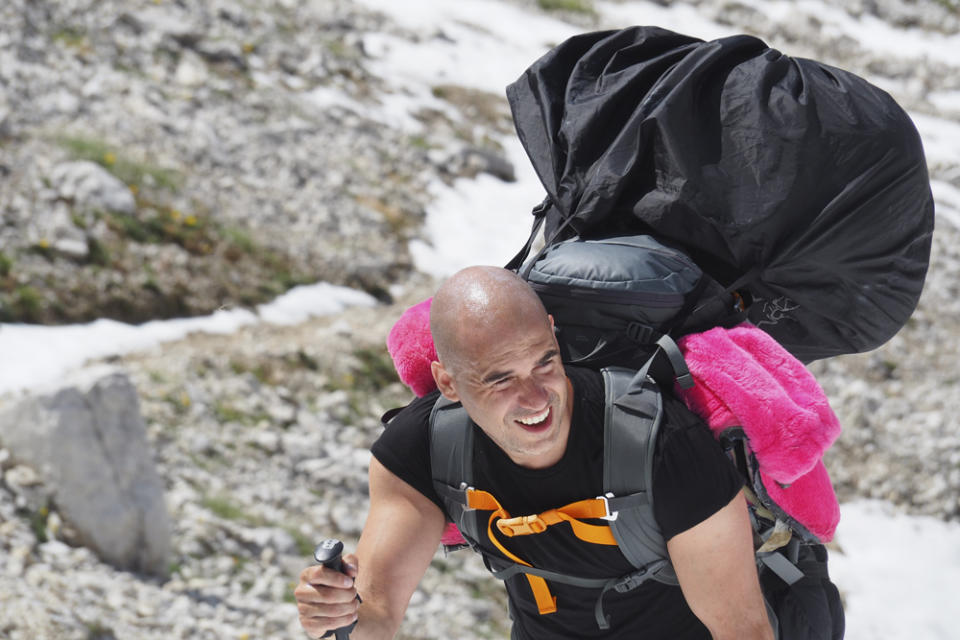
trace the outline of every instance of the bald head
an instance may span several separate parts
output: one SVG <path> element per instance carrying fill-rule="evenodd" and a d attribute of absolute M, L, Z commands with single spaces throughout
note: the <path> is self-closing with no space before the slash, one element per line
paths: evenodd
<path fill-rule="evenodd" d="M 455 368 L 463 361 L 463 357 L 472 353 L 503 330 L 520 322 L 548 322 L 546 312 L 540 299 L 527 283 L 514 272 L 499 267 L 477 266 L 460 270 L 444 283 L 433 298 L 430 311 L 430 327 L 440 361 L 446 366 Z"/>

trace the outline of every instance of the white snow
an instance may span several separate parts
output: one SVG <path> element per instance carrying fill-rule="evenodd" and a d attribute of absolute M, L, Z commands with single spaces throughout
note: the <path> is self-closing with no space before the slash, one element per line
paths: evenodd
<path fill-rule="evenodd" d="M 47 386 L 89 360 L 147 349 L 157 344 L 178 339 L 195 332 L 231 334 L 243 326 L 262 321 L 277 324 L 295 324 L 314 316 L 337 313 L 349 306 L 374 305 L 376 300 L 365 293 L 324 283 L 297 287 L 269 303 L 258 307 L 256 313 L 244 309 L 220 310 L 210 316 L 150 322 L 139 325 L 132 325 L 107 319 L 100 319 L 90 323 L 57 327 L 19 324 L 0 324 L 0 393 Z"/>
<path fill-rule="evenodd" d="M 844 504 L 836 540 L 844 552 L 830 555 L 829 569 L 832 578 L 844 594 L 846 605 L 847 631 L 845 640 L 944 640 L 960 638 L 960 631 L 954 618 L 960 592 L 960 523 L 947 523 L 931 517 L 907 517 L 884 502 L 865 501 Z"/>
<path fill-rule="evenodd" d="M 374 57 L 371 69 L 394 85 L 379 105 L 362 104 L 328 89 L 316 90 L 306 99 L 319 107 L 338 107 L 371 114 L 413 133 L 422 126 L 411 114 L 420 107 L 450 108 L 431 93 L 434 86 L 454 81 L 498 94 L 549 47 L 580 31 L 574 26 L 493 0 L 358 0 L 391 16 L 402 28 L 421 35 L 416 44 L 396 34 L 368 34 L 364 39 L 365 50 Z M 960 588 L 960 524 L 899 514 L 885 503 L 859 502 L 843 505 L 837 540 L 843 551 L 831 554 L 831 571 L 847 602 L 847 640 L 958 640 L 960 629 L 952 619 Z M 227 334 L 254 322 L 292 323 L 357 304 L 375 304 L 366 294 L 324 284 L 298 288 L 254 312 L 225 309 L 205 318 L 150 322 L 136 327 L 107 320 L 65 327 L 0 325 L 0 392 L 43 386 L 90 359 L 142 349 L 198 331 Z M 410 245 L 418 268 L 443 277 L 468 264 L 503 264 L 523 244 L 531 221 L 530 208 L 539 202 L 544 192 L 515 136 L 501 140 L 517 172 L 517 183 L 508 184 L 486 175 L 456 182 L 452 188 L 438 183 L 431 187 L 434 198 L 426 224 L 427 241 Z M 773 1 L 747 3 L 776 22 L 817 17 L 826 31 L 854 38 L 864 48 L 917 61 L 930 60 L 952 64 L 960 57 L 960 36 L 924 33 L 916 29 L 896 29 L 869 16 L 854 18 L 832 4 L 815 0 L 795 2 Z M 706 39 L 732 35 L 736 30 L 701 17 L 693 6 L 681 3 L 668 6 L 639 0 L 627 2 L 600 1 L 595 4 L 606 24 L 654 24 Z M 957 163 L 960 155 L 960 123 L 912 113 L 923 139 L 929 164 Z M 933 183 L 940 218 L 960 228 L 960 191 L 946 182 Z M 960 102 L 955 91 L 933 95 L 935 104 L 955 109 Z"/>

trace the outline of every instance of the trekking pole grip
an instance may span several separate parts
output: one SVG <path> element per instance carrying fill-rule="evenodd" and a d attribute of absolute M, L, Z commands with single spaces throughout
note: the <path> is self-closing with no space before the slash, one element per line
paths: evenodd
<path fill-rule="evenodd" d="M 343 550 L 343 545 L 341 541 L 330 538 L 322 541 L 314 550 L 314 559 L 320 564 L 335 571 L 343 573 L 341 558 Z M 320 637 L 326 638 L 332 635 L 338 640 L 349 640 L 349 635 L 356 625 L 356 621 L 344 627 L 329 631 Z M 357 597 L 359 601 L 359 594 Z"/>

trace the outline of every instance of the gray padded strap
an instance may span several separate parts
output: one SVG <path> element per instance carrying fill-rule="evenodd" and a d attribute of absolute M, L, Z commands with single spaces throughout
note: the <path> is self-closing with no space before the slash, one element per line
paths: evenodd
<path fill-rule="evenodd" d="M 466 539 L 471 542 L 480 540 L 480 531 L 476 518 L 471 517 L 471 510 L 467 509 L 464 491 L 473 482 L 473 459 L 474 437 L 473 424 L 466 412 L 459 403 L 452 402 L 440 395 L 432 410 L 430 421 L 430 453 L 431 469 L 434 487 L 444 502 L 450 515 Z"/>
<path fill-rule="evenodd" d="M 634 567 L 648 571 L 654 579 L 669 584 L 678 584 L 668 560 L 666 545 L 654 516 L 652 488 L 654 455 L 662 411 L 662 399 L 656 384 L 649 379 L 638 385 L 633 370 L 612 367 L 602 370 L 605 386 L 604 468 L 603 487 L 610 503 L 610 510 L 618 512 L 610 525 L 621 551 Z"/>

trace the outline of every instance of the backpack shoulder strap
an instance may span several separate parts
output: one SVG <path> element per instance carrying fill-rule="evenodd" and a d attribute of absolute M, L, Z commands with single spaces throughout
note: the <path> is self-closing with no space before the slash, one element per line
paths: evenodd
<path fill-rule="evenodd" d="M 662 415 L 662 398 L 656 383 L 650 378 L 637 380 L 636 372 L 628 369 L 612 367 L 602 370 L 605 386 L 604 451 L 603 487 L 610 504 L 610 512 L 617 512 L 610 525 L 622 553 L 637 568 L 649 572 L 651 578 L 669 584 L 677 584 L 676 576 L 670 564 L 664 539 L 654 516 L 652 491 L 654 454 Z"/>
<path fill-rule="evenodd" d="M 480 539 L 477 519 L 471 516 L 467 504 L 466 490 L 471 486 L 473 479 L 473 464 L 474 434 L 472 422 L 460 403 L 450 401 L 440 395 L 431 412 L 429 429 L 430 441 L 430 460 L 433 486 L 445 504 L 448 513 L 466 540 L 473 546 Z"/>

